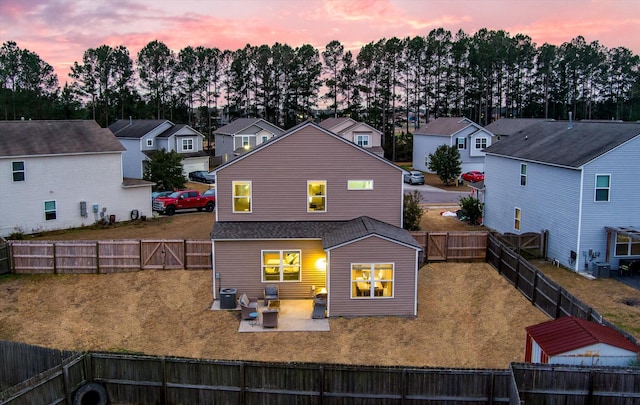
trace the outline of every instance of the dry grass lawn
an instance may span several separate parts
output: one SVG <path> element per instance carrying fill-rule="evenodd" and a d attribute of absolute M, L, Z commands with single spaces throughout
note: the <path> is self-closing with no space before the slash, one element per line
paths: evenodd
<path fill-rule="evenodd" d="M 424 266 L 419 273 L 419 295 L 417 318 L 379 317 L 344 319 L 330 319 L 331 332 L 306 332 L 238 333 L 239 317 L 232 311 L 211 311 L 212 289 L 210 271 L 149 271 L 103 275 L 0 275 L 0 338 L 63 349 L 120 351 L 214 359 L 239 359 L 265 361 L 300 361 L 357 364 L 489 368 L 506 368 L 510 362 L 523 360 L 525 327 L 548 319 L 486 263 L 440 263 Z M 193 212 L 128 224 L 122 224 L 39 235 L 33 239 L 137 239 L 141 238 L 208 239 L 215 218 L 214 214 Z M 634 298 L 640 302 L 640 293 L 612 280 L 589 281 L 562 269 L 550 268 L 549 274 L 578 297 L 593 306 L 609 319 L 620 324 L 640 338 L 640 309 L 622 303 L 620 298 Z M 421 226 L 426 230 L 479 230 L 484 228 L 464 224 L 454 218 L 440 216 L 443 208 L 428 208 Z"/>

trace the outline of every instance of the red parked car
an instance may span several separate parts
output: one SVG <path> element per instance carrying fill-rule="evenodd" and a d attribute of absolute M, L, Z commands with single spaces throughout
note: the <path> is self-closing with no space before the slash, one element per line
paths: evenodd
<path fill-rule="evenodd" d="M 464 173 L 461 175 L 462 179 L 473 183 L 477 182 L 484 181 L 484 173 L 479 171 L 471 171 Z"/>

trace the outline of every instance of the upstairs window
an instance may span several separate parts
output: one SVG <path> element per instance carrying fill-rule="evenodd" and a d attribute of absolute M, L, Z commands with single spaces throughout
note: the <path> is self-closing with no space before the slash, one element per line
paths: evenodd
<path fill-rule="evenodd" d="M 518 231 L 521 229 L 521 211 L 519 208 L 515 208 L 514 219 L 514 229 Z"/>
<path fill-rule="evenodd" d="M 44 208 L 45 220 L 55 220 L 57 216 L 56 203 L 57 202 L 53 200 L 51 201 L 45 201 L 44 204 Z"/>
<path fill-rule="evenodd" d="M 326 212 L 326 181 L 307 181 L 308 199 L 308 212 Z"/>
<path fill-rule="evenodd" d="M 476 138 L 475 141 L 475 148 L 478 149 L 483 149 L 487 147 L 488 140 L 486 139 L 488 138 Z"/>
<path fill-rule="evenodd" d="M 25 165 L 24 161 L 15 161 L 17 162 L 12 162 L 12 171 L 13 181 L 16 182 L 20 182 L 25 181 Z"/>
<path fill-rule="evenodd" d="M 610 175 L 596 175 L 595 190 L 595 202 L 608 202 L 610 199 Z"/>
<path fill-rule="evenodd" d="M 190 151 L 194 149 L 193 143 L 193 139 L 182 139 L 182 150 L 185 151 Z"/>
<path fill-rule="evenodd" d="M 363 135 L 360 134 L 356 135 L 356 144 L 362 147 L 368 147 L 369 145 L 369 135 Z"/>
<path fill-rule="evenodd" d="M 526 186 L 527 180 L 527 165 L 525 164 L 521 164 L 520 167 L 520 182 L 521 186 Z"/>
<path fill-rule="evenodd" d="M 248 136 L 242 136 L 242 140 L 241 138 L 242 143 L 242 147 L 246 149 L 248 149 L 250 146 L 250 137 Z"/>
<path fill-rule="evenodd" d="M 146 142 L 146 146 L 148 147 L 152 147 L 153 145 L 153 139 L 147 139 Z"/>
<path fill-rule="evenodd" d="M 457 148 L 460 149 L 466 149 L 466 138 L 457 138 L 456 140 Z"/>
<path fill-rule="evenodd" d="M 267 142 L 268 138 L 268 136 L 266 135 L 262 135 L 261 138 L 261 142 L 263 143 Z"/>
<path fill-rule="evenodd" d="M 373 190 L 373 180 L 348 180 L 348 190 Z"/>
<path fill-rule="evenodd" d="M 252 183 L 249 181 L 234 181 L 232 186 L 233 190 L 233 213 L 244 213 L 251 212 Z"/>

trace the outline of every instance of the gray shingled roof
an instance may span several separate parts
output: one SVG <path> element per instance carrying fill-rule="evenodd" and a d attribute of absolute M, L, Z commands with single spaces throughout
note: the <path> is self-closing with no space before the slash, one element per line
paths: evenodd
<path fill-rule="evenodd" d="M 166 120 L 118 120 L 108 127 L 116 137 L 123 138 L 141 138 L 159 126 L 170 121 Z"/>
<path fill-rule="evenodd" d="M 568 122 L 555 121 L 534 124 L 485 149 L 486 154 L 516 158 L 524 160 L 568 167 L 578 168 L 627 141 L 640 135 L 640 123 L 624 123 L 608 122 L 604 123 L 586 122 L 574 122 L 571 129 Z"/>
<path fill-rule="evenodd" d="M 216 222 L 211 235 L 212 240 L 245 240 L 268 239 L 322 239 L 324 249 L 329 249 L 371 235 L 378 235 L 421 250 L 420 246 L 407 230 L 364 216 L 348 221 L 304 221 L 262 222 Z"/>
<path fill-rule="evenodd" d="M 488 131 L 495 135 L 502 135 L 509 136 L 524 129 L 529 126 L 541 122 L 555 121 L 553 119 L 535 118 L 501 118 L 484 127 Z"/>
<path fill-rule="evenodd" d="M 262 119 L 258 118 L 239 118 L 226 125 L 215 130 L 214 132 L 218 134 L 228 135 L 232 135 L 236 134 L 245 129 L 253 125 L 257 126 L 260 128 L 268 130 L 276 135 L 276 136 L 284 133 L 284 130 Z"/>
<path fill-rule="evenodd" d="M 466 121 L 465 117 L 440 117 L 431 121 L 414 132 L 414 135 L 435 135 L 450 136 L 458 132 L 471 124 Z"/>
<path fill-rule="evenodd" d="M 349 121 L 356 122 L 352 119 L 347 117 L 331 117 L 321 121 L 318 125 L 321 127 L 325 129 L 330 130 L 338 125 L 342 124 L 344 122 Z"/>
<path fill-rule="evenodd" d="M 30 120 L 28 121 L 0 121 L 0 157 L 31 156 L 94 153 L 119 152 L 126 150 L 109 130 L 101 127 L 93 120 Z"/>

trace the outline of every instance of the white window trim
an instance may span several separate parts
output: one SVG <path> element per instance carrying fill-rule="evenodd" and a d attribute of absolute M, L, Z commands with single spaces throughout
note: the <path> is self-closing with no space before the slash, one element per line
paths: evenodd
<path fill-rule="evenodd" d="M 43 214 L 45 221 L 54 220 L 54 221 L 57 220 L 57 210 L 58 212 L 57 201 L 55 200 L 45 200 L 43 204 Z M 48 202 L 52 202 L 54 205 L 54 209 L 49 211 L 46 209 L 46 205 Z M 52 212 L 55 214 L 55 218 L 49 219 L 46 218 L 46 216 L 48 212 Z"/>
<path fill-rule="evenodd" d="M 195 149 L 194 140 L 191 138 L 183 138 L 181 142 L 182 151 L 194 151 Z M 186 147 L 184 146 L 190 146 L 190 148 Z"/>
<path fill-rule="evenodd" d="M 268 135 L 262 135 L 261 138 L 261 143 L 263 143 L 267 142 L 269 138 Z"/>
<path fill-rule="evenodd" d="M 267 283 L 281 282 L 286 283 L 297 283 L 302 282 L 302 249 L 265 249 L 261 251 L 261 281 Z M 278 266 L 280 270 L 279 273 L 279 280 L 266 280 L 264 276 L 265 276 L 265 267 L 277 267 L 271 264 L 264 264 L 264 256 L 265 252 L 275 253 L 278 252 L 279 254 L 279 262 Z M 285 252 L 294 252 L 298 254 L 299 259 L 299 263 L 296 265 L 289 265 L 285 266 L 283 262 L 283 257 Z M 284 280 L 284 267 L 298 267 L 298 280 Z"/>
<path fill-rule="evenodd" d="M 520 232 L 522 227 L 522 210 L 518 207 L 514 207 L 514 221 L 513 226 L 514 224 L 514 230 Z M 516 227 L 516 219 L 518 222 L 518 227 Z M 518 213 L 520 214 L 518 217 Z"/>
<path fill-rule="evenodd" d="M 251 137 L 247 135 L 243 135 L 242 137 L 241 135 L 241 147 L 244 148 L 249 148 L 251 144 L 250 141 L 250 139 Z"/>
<path fill-rule="evenodd" d="M 307 199 L 306 204 L 308 213 L 325 213 L 329 210 L 327 206 L 328 204 L 327 180 L 307 180 L 306 193 Z M 314 196 L 309 195 L 309 189 L 310 183 L 324 183 L 324 210 L 310 210 L 310 203 L 309 199 Z"/>
<path fill-rule="evenodd" d="M 462 137 L 457 137 L 456 140 L 457 149 L 466 149 L 466 138 Z"/>
<path fill-rule="evenodd" d="M 350 264 L 349 272 L 350 276 L 350 299 L 360 300 L 361 299 L 367 300 L 374 299 L 387 299 L 394 298 L 395 288 L 395 278 L 396 274 L 395 267 L 395 263 L 391 262 L 384 263 L 382 262 L 366 263 L 358 262 L 354 262 Z M 370 266 L 370 271 L 372 275 L 376 265 L 391 265 L 392 275 L 392 279 L 380 279 L 376 280 L 375 277 L 373 283 L 378 282 L 391 282 L 391 296 L 377 296 L 373 295 L 365 296 L 360 296 L 354 295 L 353 286 L 358 280 L 353 279 L 353 265 L 366 266 Z M 371 279 L 362 281 L 363 282 L 372 282 Z"/>
<path fill-rule="evenodd" d="M 475 149 L 480 150 L 488 147 L 489 143 L 489 142 L 487 137 L 476 137 L 475 140 L 474 145 Z M 485 146 L 482 146 L 482 140 L 484 140 L 484 142 Z M 478 147 L 478 143 L 480 143 L 480 147 Z"/>
<path fill-rule="evenodd" d="M 252 181 L 232 181 L 232 212 L 241 214 L 246 213 L 252 213 L 253 204 L 252 197 L 253 188 L 252 185 Z M 249 184 L 249 211 L 236 211 L 235 206 L 235 202 L 236 198 L 246 198 L 246 196 L 235 196 L 235 186 L 238 184 Z"/>
<path fill-rule="evenodd" d="M 363 147 L 369 147 L 370 145 L 370 135 L 368 134 L 360 134 L 356 133 L 355 136 L 355 143 L 360 146 Z M 367 140 L 365 141 L 367 142 L 362 142 L 361 143 L 359 138 L 362 138 L 363 141 Z"/>
<path fill-rule="evenodd" d="M 611 201 L 611 188 L 612 178 L 611 174 L 600 173 L 596 173 L 594 179 L 594 202 L 599 203 L 607 203 Z M 599 176 L 604 176 L 608 177 L 608 187 L 598 187 L 597 185 L 597 181 Z M 597 192 L 598 190 L 602 190 L 604 189 L 608 190 L 607 191 L 607 199 L 598 201 L 597 198 Z"/>
<path fill-rule="evenodd" d="M 632 244 L 634 244 L 634 240 L 633 238 L 629 237 L 628 241 L 623 243 L 623 242 L 617 242 L 618 236 L 619 235 L 616 231 L 616 236 L 614 242 L 614 257 L 617 257 L 626 258 L 630 256 L 635 256 L 635 254 L 632 254 Z M 627 250 L 626 254 L 619 254 L 617 253 L 618 249 L 618 245 L 624 245 L 622 244 L 626 245 Z M 640 242 L 635 242 L 636 243 L 640 243 Z"/>
<path fill-rule="evenodd" d="M 151 138 L 146 140 L 146 146 L 149 147 L 153 147 L 153 138 Z"/>
<path fill-rule="evenodd" d="M 347 183 L 347 188 L 348 190 L 352 190 L 369 191 L 374 189 L 374 181 L 372 180 L 348 180 Z M 353 183 L 358 182 L 364 182 L 371 185 L 370 186 L 370 187 L 365 188 L 361 188 L 352 186 L 352 181 Z"/>
<path fill-rule="evenodd" d="M 12 176 L 12 181 L 15 182 L 26 182 L 26 165 L 25 161 L 13 161 L 11 162 Z M 22 163 L 22 170 L 14 170 L 13 166 L 14 164 L 15 163 Z M 22 173 L 23 180 L 15 180 L 15 175 L 18 173 Z"/>
<path fill-rule="evenodd" d="M 528 176 L 527 171 L 527 164 L 523 163 L 521 163 L 520 166 L 520 184 L 522 187 L 526 187 L 527 185 Z M 524 184 L 522 184 L 523 180 L 522 180 L 524 177 Z M 523 172 L 523 167 L 524 169 L 524 175 Z"/>

